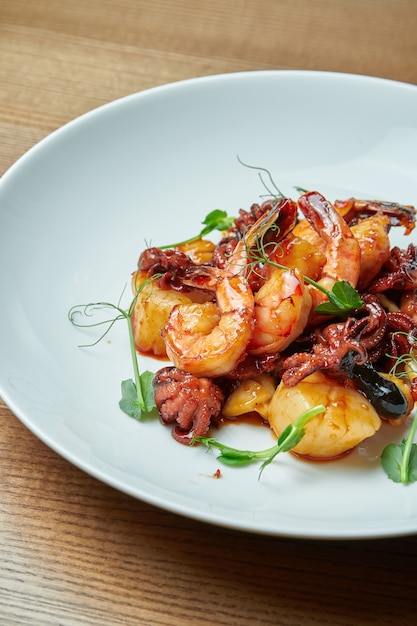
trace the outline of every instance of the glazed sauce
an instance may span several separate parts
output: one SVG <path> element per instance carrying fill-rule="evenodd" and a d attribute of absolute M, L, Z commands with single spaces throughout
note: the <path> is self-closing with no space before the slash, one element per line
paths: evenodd
<path fill-rule="evenodd" d="M 256 412 L 252 411 L 235 417 L 225 417 L 221 414 L 216 418 L 212 420 L 212 424 L 218 428 L 225 426 L 232 423 L 237 425 L 242 424 L 259 427 L 259 426 L 266 427 L 270 429 L 269 423 L 265 420 Z"/>
<path fill-rule="evenodd" d="M 291 454 L 298 459 L 301 460 L 312 463 L 323 463 L 330 462 L 344 458 L 349 455 L 353 452 L 354 448 L 343 452 L 337 455 L 332 456 L 328 457 L 315 457 L 308 455 L 303 455 L 296 452 L 294 450 L 290 450 Z"/>

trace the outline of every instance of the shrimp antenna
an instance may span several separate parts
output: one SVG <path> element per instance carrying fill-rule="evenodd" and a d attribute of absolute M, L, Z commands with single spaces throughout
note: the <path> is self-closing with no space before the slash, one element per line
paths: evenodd
<path fill-rule="evenodd" d="M 277 197 L 284 198 L 285 196 L 277 186 L 271 175 L 270 171 L 265 168 L 257 166 L 250 165 L 244 162 L 240 158 L 237 154 L 237 159 L 241 165 L 250 169 L 258 170 L 258 175 L 264 187 L 269 194 L 274 197 L 277 198 Z M 266 174 L 270 182 L 276 193 L 273 193 L 271 189 L 267 185 L 262 176 L 262 171 Z"/>

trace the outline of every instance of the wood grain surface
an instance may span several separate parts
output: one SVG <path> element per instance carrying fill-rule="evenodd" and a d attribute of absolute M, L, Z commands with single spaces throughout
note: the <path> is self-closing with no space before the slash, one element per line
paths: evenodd
<path fill-rule="evenodd" d="M 369 541 L 309 541 L 258 536 L 211 526 L 159 510 L 110 488 L 71 465 L 37 440 L 0 400 L 0 625 L 143 625 L 311 626 L 410 625 L 415 623 L 417 586 L 417 536 Z M 86 111 L 117 98 L 161 84 L 203 75 L 258 69 L 313 69 L 365 74 L 417 84 L 417 0 L 213 0 L 0 0 L 0 172 L 4 172 L 18 157 L 47 134 Z"/>

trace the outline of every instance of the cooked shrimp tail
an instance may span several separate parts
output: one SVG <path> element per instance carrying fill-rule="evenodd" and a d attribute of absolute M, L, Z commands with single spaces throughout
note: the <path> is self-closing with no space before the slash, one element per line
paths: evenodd
<path fill-rule="evenodd" d="M 252 253 L 253 249 L 257 250 L 261 242 L 264 249 L 267 255 L 269 250 L 273 250 L 275 245 L 284 239 L 292 230 L 296 224 L 297 214 L 297 208 L 295 203 L 290 199 L 285 198 L 267 202 L 262 205 L 266 210 L 253 225 L 248 228 L 243 237 L 236 247 L 226 267 L 232 273 L 247 273 L 247 270 L 252 271 L 256 255 Z"/>
<path fill-rule="evenodd" d="M 326 200 L 320 193 L 314 191 L 303 194 L 298 201 L 298 206 L 309 223 L 324 242 L 324 251 L 327 260 L 322 269 L 322 276 L 318 282 L 327 289 L 331 290 L 335 282 L 343 280 L 355 287 L 358 280 L 360 269 L 360 250 L 359 245 L 350 228 L 331 203 Z M 327 297 L 315 288 L 312 294 L 314 307 Z"/>

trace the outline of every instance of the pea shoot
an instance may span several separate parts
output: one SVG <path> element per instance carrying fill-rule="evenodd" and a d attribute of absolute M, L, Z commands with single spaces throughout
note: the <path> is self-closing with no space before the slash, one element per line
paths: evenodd
<path fill-rule="evenodd" d="M 328 298 L 328 302 L 324 302 L 315 307 L 315 312 L 322 315 L 330 315 L 343 316 L 352 311 L 362 308 L 363 302 L 358 292 L 351 284 L 344 280 L 336 281 L 332 287 L 332 291 L 326 290 L 323 286 L 307 277 L 304 277 L 305 281 L 314 286 L 321 291 L 326 294 Z"/>
<path fill-rule="evenodd" d="M 326 410 L 325 405 L 317 405 L 307 410 L 297 417 L 295 421 L 286 427 L 277 440 L 277 444 L 271 447 L 260 451 L 242 450 L 236 449 L 223 444 L 213 438 L 207 437 L 194 437 L 192 443 L 200 442 L 210 449 L 216 448 L 221 452 L 216 458 L 223 463 L 230 466 L 241 466 L 246 465 L 252 462 L 265 459 L 260 468 L 259 478 L 264 470 L 273 460 L 280 453 L 287 452 L 294 448 L 301 440 L 305 433 L 305 425 L 312 419 Z"/>
<path fill-rule="evenodd" d="M 244 162 L 237 155 L 237 159 L 240 164 L 246 168 L 255 170 L 258 172 L 258 176 L 262 184 L 270 196 L 275 199 L 284 198 L 284 195 L 281 191 L 277 186 L 269 170 L 263 167 L 251 165 Z M 269 185 L 265 182 L 264 175 L 269 179 Z"/>
<path fill-rule="evenodd" d="M 209 213 L 201 223 L 204 225 L 201 231 L 196 235 L 188 239 L 182 241 L 178 243 L 161 246 L 158 248 L 162 250 L 177 247 L 191 243 L 202 238 L 214 230 L 223 231 L 227 230 L 233 226 L 234 221 L 234 217 L 228 216 L 227 212 L 219 209 L 215 209 Z"/>
<path fill-rule="evenodd" d="M 159 276 L 155 275 L 140 285 L 129 307 L 125 310 L 120 305 L 120 301 L 117 305 L 107 302 L 97 302 L 72 306 L 68 314 L 68 318 L 73 325 L 80 328 L 88 328 L 102 326 L 107 327 L 97 340 L 90 344 L 81 345 L 78 347 L 91 347 L 98 344 L 109 332 L 116 322 L 120 320 L 125 320 L 128 326 L 130 350 L 134 375 L 134 379 L 123 380 L 121 384 L 121 397 L 119 404 L 120 409 L 131 417 L 140 420 L 154 411 L 155 407 L 154 395 L 152 382 L 154 374 L 147 370 L 142 373 L 139 372 L 138 362 L 131 319 L 138 295 L 151 281 Z M 110 310 L 115 312 L 115 316 L 98 322 L 88 321 L 97 310 Z"/>
<path fill-rule="evenodd" d="M 414 440 L 417 430 L 417 411 L 413 418 L 409 432 L 407 437 L 402 440 L 399 444 L 390 443 L 382 450 L 381 459 L 382 466 L 388 477 L 395 482 L 406 484 L 417 481 L 417 445 Z M 396 377 L 409 378 L 417 375 L 417 362 L 414 350 L 409 353 L 402 355 L 396 359 L 395 363 L 390 373 Z M 409 333 L 398 332 L 397 334 L 406 334 L 411 345 L 415 345 L 417 340 L 414 336 Z M 389 357 L 392 355 L 385 355 Z"/>
<path fill-rule="evenodd" d="M 392 481 L 405 484 L 417 481 L 417 444 L 413 443 L 417 428 L 417 412 L 413 419 L 409 433 L 407 438 L 403 439 L 400 444 L 390 443 L 382 450 L 381 459 L 382 466 L 387 475 Z"/>

